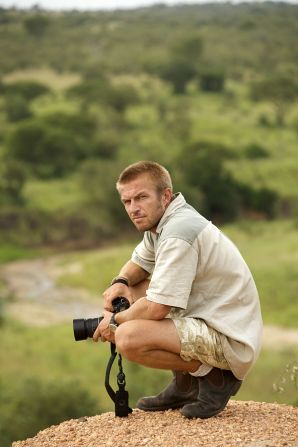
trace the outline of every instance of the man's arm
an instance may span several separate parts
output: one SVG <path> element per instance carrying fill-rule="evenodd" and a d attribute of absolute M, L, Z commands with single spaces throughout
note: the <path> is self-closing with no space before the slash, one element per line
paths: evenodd
<path fill-rule="evenodd" d="M 118 313 L 114 315 L 115 321 L 119 324 L 121 324 L 131 320 L 141 319 L 154 320 L 160 320 L 166 317 L 166 315 L 171 311 L 171 306 L 156 303 L 149 301 L 145 296 L 137 301 L 128 309 L 124 311 Z M 109 323 L 112 315 L 112 313 L 108 311 L 103 311 L 103 319 L 95 331 L 93 335 L 93 340 L 97 342 L 100 337 L 104 341 L 115 342 L 114 333 L 110 331 L 109 327 Z"/>
<path fill-rule="evenodd" d="M 149 301 L 146 297 L 142 297 L 136 302 L 130 308 L 115 315 L 115 319 L 118 324 L 121 324 L 127 321 L 138 319 L 142 319 L 159 320 L 163 319 L 167 316 L 171 309 L 171 306 L 169 306 Z"/>
<path fill-rule="evenodd" d="M 104 304 L 104 309 L 112 311 L 112 301 L 117 297 L 122 296 L 127 298 L 131 304 L 137 299 L 134 297 L 131 288 L 137 285 L 149 277 L 149 273 L 141 267 L 130 260 L 121 268 L 119 274 L 116 278 L 123 278 L 127 280 L 128 286 L 120 282 L 112 285 L 107 289 L 103 292 Z"/>
<path fill-rule="evenodd" d="M 149 275 L 149 273 L 141 267 L 130 260 L 122 267 L 118 276 L 123 277 L 127 279 L 130 287 L 138 284 L 145 279 L 147 279 Z"/>

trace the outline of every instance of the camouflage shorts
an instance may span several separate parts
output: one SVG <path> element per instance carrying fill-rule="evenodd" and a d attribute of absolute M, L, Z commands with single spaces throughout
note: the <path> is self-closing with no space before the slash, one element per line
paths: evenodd
<path fill-rule="evenodd" d="M 181 349 L 180 356 L 184 361 L 198 360 L 203 364 L 209 365 L 217 368 L 230 370 L 230 367 L 225 359 L 219 333 L 214 329 L 211 328 L 202 320 L 194 318 L 182 317 L 176 317 L 172 314 L 171 317 L 177 330 L 181 343 Z"/>

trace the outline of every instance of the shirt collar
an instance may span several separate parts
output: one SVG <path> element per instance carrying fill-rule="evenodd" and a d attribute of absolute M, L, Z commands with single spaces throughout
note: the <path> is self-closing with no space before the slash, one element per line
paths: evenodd
<path fill-rule="evenodd" d="M 156 229 L 156 233 L 158 234 L 162 231 L 163 227 L 171 215 L 178 209 L 184 206 L 186 203 L 184 196 L 179 192 L 174 195 L 174 198 L 170 204 L 167 208 L 160 221 Z"/>

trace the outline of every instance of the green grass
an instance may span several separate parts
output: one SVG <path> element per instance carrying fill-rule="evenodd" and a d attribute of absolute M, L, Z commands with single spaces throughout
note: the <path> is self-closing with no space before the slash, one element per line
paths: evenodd
<path fill-rule="evenodd" d="M 66 179 L 55 179 L 46 181 L 36 180 L 31 180 L 26 183 L 24 191 L 24 197 L 29 207 L 51 212 L 58 211 L 62 209 L 71 209 L 78 205 L 84 194 L 74 177 L 70 177 Z"/>
<path fill-rule="evenodd" d="M 65 265 L 74 263 L 78 263 L 82 266 L 82 270 L 78 273 L 72 274 L 67 273 L 61 276 L 58 281 L 59 285 L 75 287 L 82 287 L 88 289 L 90 292 L 99 294 L 107 288 L 113 278 L 119 271 L 122 266 L 130 257 L 133 249 L 136 244 L 130 243 L 123 243 L 115 246 L 89 251 L 83 251 L 66 254 L 61 260 L 61 265 Z"/>
<path fill-rule="evenodd" d="M 28 259 L 40 256 L 42 251 L 38 249 L 36 249 L 9 244 L 1 244 L 0 247 L 0 264 L 23 259 Z"/>

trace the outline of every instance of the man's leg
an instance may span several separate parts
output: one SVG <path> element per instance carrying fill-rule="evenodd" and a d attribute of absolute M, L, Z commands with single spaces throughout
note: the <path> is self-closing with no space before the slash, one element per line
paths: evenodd
<path fill-rule="evenodd" d="M 136 406 L 141 409 L 147 411 L 158 411 L 179 408 L 196 401 L 199 391 L 199 381 L 197 377 L 193 377 L 186 372 L 188 362 L 183 361 L 178 354 L 180 351 L 180 341 L 172 320 L 165 319 L 161 326 L 153 324 L 161 322 L 143 321 L 145 320 L 126 323 L 118 328 L 116 332 L 116 344 L 118 344 L 118 348 L 125 356 L 131 360 L 150 367 L 159 368 L 172 369 L 174 375 L 173 379 L 170 383 L 162 392 L 155 396 L 150 396 L 139 399 Z M 198 368 L 198 362 L 192 364 L 191 370 Z M 156 353 L 159 358 L 157 366 L 156 359 Z M 177 365 L 177 361 L 182 370 L 178 370 Z M 152 338 L 149 334 L 153 334 Z"/>
<path fill-rule="evenodd" d="M 197 360 L 192 360 L 188 362 L 184 360 L 180 357 L 181 343 L 175 325 L 171 319 L 157 320 L 159 321 L 147 320 L 135 320 L 124 323 L 118 327 L 115 336 L 116 345 L 120 352 L 128 359 L 139 364 L 153 368 L 164 369 L 172 369 L 187 372 L 193 372 L 197 370 L 202 363 Z"/>

